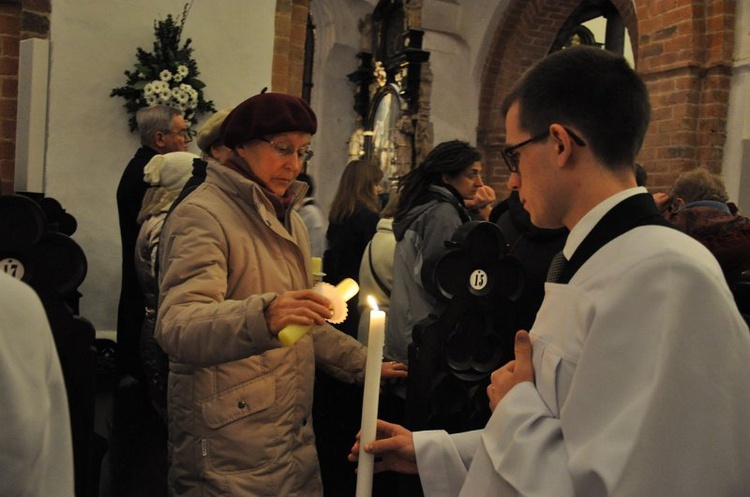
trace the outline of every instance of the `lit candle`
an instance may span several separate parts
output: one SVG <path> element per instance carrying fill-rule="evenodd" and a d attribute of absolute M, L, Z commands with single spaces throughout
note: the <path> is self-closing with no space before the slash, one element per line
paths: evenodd
<path fill-rule="evenodd" d="M 366 366 L 362 413 L 362 422 L 360 434 L 360 444 L 357 477 L 356 497 L 369 497 L 372 493 L 372 489 L 374 466 L 374 455 L 364 452 L 364 447 L 375 440 L 380 389 L 380 382 L 384 341 L 385 312 L 378 310 L 376 302 L 372 296 L 368 296 L 367 300 L 372 308 L 370 315 L 367 359 Z"/>

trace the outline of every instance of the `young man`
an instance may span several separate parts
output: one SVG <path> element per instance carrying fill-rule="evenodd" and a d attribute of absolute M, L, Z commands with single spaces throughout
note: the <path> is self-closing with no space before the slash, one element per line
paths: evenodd
<path fill-rule="evenodd" d="M 412 433 L 400 426 L 379 422 L 381 438 L 367 449 L 384 457 L 380 468 L 420 474 L 426 496 L 540 495 L 631 496 L 742 496 L 750 486 L 750 429 L 750 389 L 745 368 L 750 360 L 750 332 L 737 311 L 717 262 L 703 246 L 682 233 L 663 224 L 650 194 L 635 181 L 634 164 L 648 125 L 650 111 L 646 86 L 622 58 L 602 50 L 580 47 L 557 52 L 536 64 L 509 94 L 504 107 L 508 146 L 502 153 L 511 172 L 509 187 L 517 191 L 534 224 L 546 228 L 565 226 L 571 230 L 563 251 L 568 262 L 556 283 L 546 283 L 546 296 L 530 334 L 520 330 L 516 337 L 516 359 L 495 372 L 488 390 L 493 415 L 484 430 L 449 436 L 443 432 Z"/>

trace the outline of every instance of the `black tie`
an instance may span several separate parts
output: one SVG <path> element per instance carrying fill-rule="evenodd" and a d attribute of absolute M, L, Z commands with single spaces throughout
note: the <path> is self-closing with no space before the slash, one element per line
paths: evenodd
<path fill-rule="evenodd" d="M 546 280 L 548 282 L 557 282 L 559 279 L 568 262 L 564 255 L 562 251 L 556 254 L 551 261 Z"/>

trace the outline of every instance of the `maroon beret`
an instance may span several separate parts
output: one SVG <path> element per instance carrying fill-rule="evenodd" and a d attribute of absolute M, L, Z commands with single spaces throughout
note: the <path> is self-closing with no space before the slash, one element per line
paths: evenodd
<path fill-rule="evenodd" d="M 222 124 L 221 133 L 223 143 L 231 149 L 255 139 L 266 136 L 285 132 L 296 131 L 314 134 L 317 129 L 317 120 L 313 111 L 306 102 L 295 96 L 279 93 L 266 93 L 262 92 L 242 102 L 231 111 Z"/>

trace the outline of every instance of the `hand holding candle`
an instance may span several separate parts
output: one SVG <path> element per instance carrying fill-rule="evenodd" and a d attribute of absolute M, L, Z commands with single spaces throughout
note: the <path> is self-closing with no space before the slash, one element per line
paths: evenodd
<path fill-rule="evenodd" d="M 336 287 L 326 283 L 319 283 L 313 289 L 329 299 L 333 308 L 332 315 L 326 320 L 335 324 L 345 321 L 347 314 L 347 307 L 346 302 L 354 296 L 359 290 L 358 284 L 350 278 L 346 278 L 339 283 Z M 287 347 L 293 346 L 299 339 L 312 329 L 312 325 L 291 324 L 285 327 L 279 332 L 278 337 L 282 344 Z"/>
<path fill-rule="evenodd" d="M 380 383 L 384 340 L 385 312 L 378 310 L 373 296 L 368 296 L 368 301 L 373 309 L 370 312 L 369 334 L 362 413 L 362 422 L 360 434 L 360 446 L 357 478 L 356 497 L 371 497 L 373 480 L 374 462 L 374 455 L 364 452 L 364 446 L 375 440 L 380 389 Z"/>

